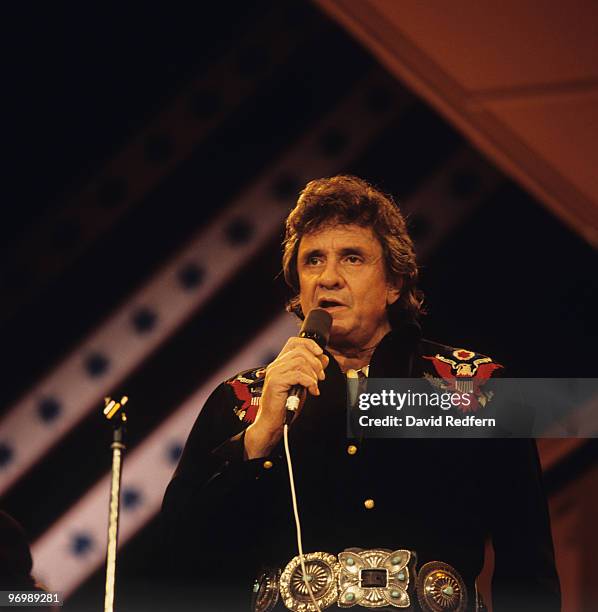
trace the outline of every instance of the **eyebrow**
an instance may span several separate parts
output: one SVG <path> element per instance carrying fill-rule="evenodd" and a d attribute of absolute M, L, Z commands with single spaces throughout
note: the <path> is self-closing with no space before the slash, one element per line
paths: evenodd
<path fill-rule="evenodd" d="M 344 247 L 340 249 L 339 254 L 342 256 L 352 255 L 356 255 L 365 256 L 364 250 L 360 247 L 356 246 L 350 247 Z M 316 248 L 308 251 L 302 256 L 302 260 L 306 260 L 311 257 L 316 256 L 321 256 L 326 253 L 321 249 L 316 249 Z"/>

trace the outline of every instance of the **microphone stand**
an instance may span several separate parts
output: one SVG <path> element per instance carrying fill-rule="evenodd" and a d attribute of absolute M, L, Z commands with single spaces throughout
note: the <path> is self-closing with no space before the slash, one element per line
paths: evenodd
<path fill-rule="evenodd" d="M 122 456 L 126 447 L 124 443 L 125 428 L 127 417 L 123 409 L 128 400 L 128 396 L 122 396 L 120 403 L 106 396 L 105 401 L 104 416 L 113 424 L 112 459 L 111 482 L 108 527 L 104 612 L 113 612 L 117 547 L 120 503 L 120 488 L 122 469 Z"/>

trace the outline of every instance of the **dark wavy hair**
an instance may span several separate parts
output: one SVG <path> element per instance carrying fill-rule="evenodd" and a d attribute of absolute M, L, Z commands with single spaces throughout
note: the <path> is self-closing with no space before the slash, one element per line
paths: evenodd
<path fill-rule="evenodd" d="M 416 322 L 425 312 L 423 308 L 423 294 L 417 287 L 418 270 L 412 241 L 407 232 L 405 220 L 392 198 L 358 177 L 347 175 L 340 175 L 310 181 L 300 194 L 296 205 L 286 220 L 286 230 L 283 245 L 283 271 L 286 282 L 294 291 L 299 292 L 299 282 L 297 268 L 297 258 L 300 240 L 303 236 L 335 224 L 353 224 L 363 227 L 371 227 L 382 247 L 387 278 L 391 282 L 403 282 L 399 299 L 388 308 L 389 322 L 394 326 L 405 320 Z M 287 310 L 304 319 L 298 293 L 287 303 Z"/>

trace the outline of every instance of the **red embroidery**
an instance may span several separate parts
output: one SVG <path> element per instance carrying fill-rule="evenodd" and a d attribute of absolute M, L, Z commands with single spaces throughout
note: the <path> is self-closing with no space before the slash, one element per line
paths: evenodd
<path fill-rule="evenodd" d="M 481 388 L 491 377 L 494 371 L 504 366 L 492 362 L 489 358 L 482 357 L 466 363 L 455 361 L 437 354 L 436 356 L 423 356 L 423 358 L 431 361 L 437 374 L 445 381 L 445 389 L 461 393 L 465 391 L 471 394 L 472 400 L 469 406 L 459 406 L 460 412 L 476 412 L 478 408 L 492 397 L 492 392 L 485 394 Z M 476 353 L 468 353 L 473 357 Z"/>
<path fill-rule="evenodd" d="M 484 382 L 480 382 L 480 385 L 487 381 L 491 377 L 493 372 L 498 369 L 502 369 L 501 365 L 494 363 L 479 364 L 476 374 L 474 376 L 475 379 L 483 379 Z"/>
<path fill-rule="evenodd" d="M 436 371 L 439 376 L 448 381 L 456 377 L 452 372 L 452 368 L 451 365 L 436 358 L 432 356 L 423 356 L 423 358 L 432 361 L 433 364 Z"/>
<path fill-rule="evenodd" d="M 255 420 L 259 406 L 258 402 L 252 402 L 253 396 L 247 384 L 235 379 L 235 380 L 227 382 L 232 388 L 237 399 L 243 403 L 235 410 L 237 414 L 242 421 L 248 423 L 253 423 Z"/>

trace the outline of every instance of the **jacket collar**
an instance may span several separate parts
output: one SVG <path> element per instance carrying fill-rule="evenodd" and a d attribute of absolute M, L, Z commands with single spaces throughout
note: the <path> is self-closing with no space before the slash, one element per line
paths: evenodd
<path fill-rule="evenodd" d="M 391 330 L 383 339 L 376 349 L 370 362 L 369 376 L 379 378 L 405 378 L 414 376 L 415 359 L 419 351 L 419 345 L 421 337 L 421 327 L 416 323 L 404 323 L 399 328 Z"/>

